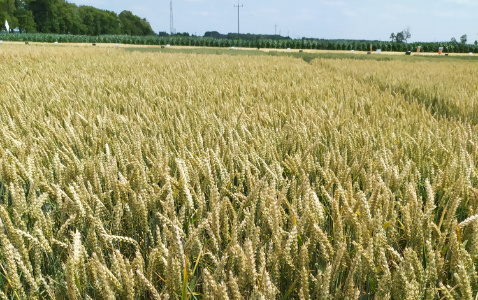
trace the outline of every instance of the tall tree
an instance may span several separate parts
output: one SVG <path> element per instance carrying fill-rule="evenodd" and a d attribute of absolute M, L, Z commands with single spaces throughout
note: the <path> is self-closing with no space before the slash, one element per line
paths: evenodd
<path fill-rule="evenodd" d="M 5 21 L 7 20 L 9 24 L 10 30 L 11 31 L 18 27 L 18 20 L 15 15 L 16 8 L 15 4 L 15 0 L 0 0 L 0 22 L 1 20 L 0 28 L 5 29 Z"/>
<path fill-rule="evenodd" d="M 397 33 L 398 34 L 392 33 L 390 36 L 390 40 L 391 38 L 392 42 L 407 42 L 408 39 L 411 38 L 410 28 L 408 26 L 407 29 Z"/>
<path fill-rule="evenodd" d="M 27 3 L 24 1 L 20 0 L 16 0 L 15 3 L 15 17 L 17 18 L 18 22 L 18 27 L 20 32 L 26 32 L 30 33 L 32 32 L 36 32 L 36 27 L 34 19 L 33 14 L 30 10 L 27 9 Z"/>
<path fill-rule="evenodd" d="M 5 20 L 8 20 L 11 30 L 18 27 L 21 32 L 33 32 L 52 33 L 92 35 L 115 34 L 146 35 L 154 34 L 149 23 L 146 19 L 142 19 L 128 11 L 124 11 L 118 16 L 115 12 L 97 9 L 91 6 L 78 6 L 63 0 L 0 0 L 0 29 L 4 28 Z"/>
<path fill-rule="evenodd" d="M 405 43 L 406 41 L 407 43 L 408 39 L 410 39 L 411 38 L 410 27 L 408 27 L 402 31 Z"/>
<path fill-rule="evenodd" d="M 395 33 L 391 33 L 390 37 L 389 37 L 393 43 L 394 42 L 396 41 L 396 37 Z"/>
<path fill-rule="evenodd" d="M 398 32 L 396 36 L 396 42 L 404 42 L 405 40 L 405 36 L 403 30 L 402 32 Z"/>
<path fill-rule="evenodd" d="M 149 23 L 146 19 L 141 19 L 140 17 L 133 15 L 131 11 L 124 11 L 120 12 L 119 17 L 122 34 L 135 35 L 150 35 L 154 34 Z"/>
<path fill-rule="evenodd" d="M 28 5 L 28 9 L 31 10 L 35 21 L 37 30 L 44 33 L 60 33 L 60 24 L 59 20 L 58 9 L 62 1 L 60 0 L 37 0 L 33 1 L 29 1 Z"/>

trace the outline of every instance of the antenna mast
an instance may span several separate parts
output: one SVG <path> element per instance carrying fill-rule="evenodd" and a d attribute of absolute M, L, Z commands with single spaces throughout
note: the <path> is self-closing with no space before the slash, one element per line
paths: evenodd
<path fill-rule="evenodd" d="M 244 5 L 240 5 L 240 0 L 238 0 L 238 5 L 234 7 L 237 7 L 238 9 L 238 40 L 240 40 L 240 8 L 244 7 L 242 6 Z"/>
<path fill-rule="evenodd" d="M 173 19 L 173 2 L 174 1 L 170 0 L 170 34 L 172 35 L 176 33 L 175 31 Z"/>

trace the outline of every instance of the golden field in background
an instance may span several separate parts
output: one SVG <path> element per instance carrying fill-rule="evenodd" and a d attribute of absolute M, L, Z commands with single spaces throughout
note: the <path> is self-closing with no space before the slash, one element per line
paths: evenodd
<path fill-rule="evenodd" d="M 37 46 L 2 44 L 0 52 L 0 298 L 103 299 L 355 299 L 364 296 L 380 299 L 474 299 L 478 291 L 477 263 L 478 259 L 478 82 L 476 61 L 449 60 L 387 61 L 316 58 L 309 63 L 293 57 L 251 56 L 133 52 L 105 47 Z"/>

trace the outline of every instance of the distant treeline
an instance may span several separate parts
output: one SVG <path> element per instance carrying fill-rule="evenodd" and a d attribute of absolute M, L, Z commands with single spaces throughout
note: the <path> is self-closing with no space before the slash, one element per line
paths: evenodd
<path fill-rule="evenodd" d="M 372 50 L 393 51 L 403 52 L 408 51 L 416 51 L 419 45 L 422 52 L 437 52 L 439 47 L 443 47 L 443 52 L 456 53 L 467 53 L 469 52 L 478 53 L 478 45 L 464 44 L 455 42 L 411 43 L 403 43 L 383 41 L 326 40 L 312 39 L 284 39 L 280 40 L 264 39 L 249 40 L 243 39 L 239 40 L 235 39 L 222 39 L 209 37 L 185 36 L 183 34 L 169 35 L 134 36 L 124 35 L 100 35 L 96 36 L 80 35 L 44 34 L 0 34 L 0 40 L 11 41 L 47 42 L 72 43 L 112 43 L 146 45 L 161 45 L 182 46 L 221 47 L 237 47 L 260 48 L 285 49 L 289 48 L 294 49 L 301 49 L 363 51 L 369 51 L 372 43 Z"/>
<path fill-rule="evenodd" d="M 239 38 L 242 40 L 250 41 L 263 40 L 291 40 L 291 37 L 286 37 L 279 35 L 257 34 L 246 33 L 246 34 L 240 33 Z M 234 33 L 222 34 L 216 31 L 206 31 L 203 37 L 207 38 L 220 39 L 237 40 L 238 34 Z M 178 37 L 197 37 L 193 34 L 191 35 L 187 32 L 180 33 L 180 32 L 172 34 L 173 35 L 163 31 L 158 34 L 161 37 L 171 37 L 169 36 Z"/>
<path fill-rule="evenodd" d="M 252 34 L 249 33 L 245 34 L 239 34 L 239 39 L 247 41 L 264 40 L 291 40 L 291 38 L 289 37 L 284 37 L 280 35 L 274 35 L 256 34 Z M 204 34 L 204 37 L 208 37 L 218 39 L 236 39 L 238 38 L 238 34 L 234 33 L 222 34 L 216 31 L 209 31 Z"/>
<path fill-rule="evenodd" d="M 119 15 L 112 11 L 102 10 L 89 6 L 78 6 L 63 0 L 0 0 L 0 30 L 6 30 L 5 25 L 5 19 L 9 24 L 11 33 L 17 28 L 20 33 L 49 33 L 83 35 L 128 35 L 141 36 L 155 34 L 147 20 L 134 15 L 129 11 L 123 11 Z"/>

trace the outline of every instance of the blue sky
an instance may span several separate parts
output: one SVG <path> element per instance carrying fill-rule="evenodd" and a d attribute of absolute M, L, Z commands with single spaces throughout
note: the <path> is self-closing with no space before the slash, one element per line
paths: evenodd
<path fill-rule="evenodd" d="M 467 34 L 469 43 L 478 40 L 478 0 L 359 0 L 295 0 L 241 0 L 241 33 L 261 33 L 274 34 L 277 24 L 277 34 L 288 35 L 292 37 L 311 37 L 331 39 L 348 39 L 389 40 L 390 33 L 400 31 L 409 26 L 412 37 L 410 41 L 449 41 L 453 36 L 458 40 L 463 34 Z M 193 34 L 202 35 L 207 31 L 215 30 L 222 33 L 237 32 L 237 11 L 234 7 L 238 0 L 173 0 L 174 24 L 177 32 L 188 32 Z M 154 31 L 169 31 L 169 0 L 69 0 L 78 5 L 88 5 L 117 12 L 128 10 L 148 20 Z"/>

